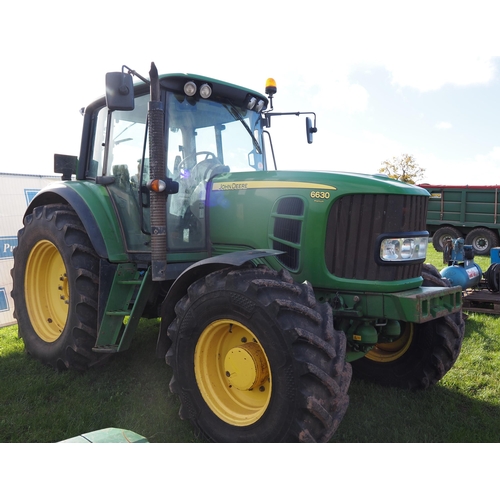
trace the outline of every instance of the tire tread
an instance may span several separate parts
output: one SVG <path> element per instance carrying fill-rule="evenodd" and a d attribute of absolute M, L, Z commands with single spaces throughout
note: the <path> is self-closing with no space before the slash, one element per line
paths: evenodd
<path fill-rule="evenodd" d="M 285 378 L 296 381 L 289 386 L 296 388 L 285 395 L 293 399 L 295 406 L 294 415 L 285 434 L 264 437 L 264 441 L 323 442 L 331 438 L 347 409 L 349 399 L 347 393 L 351 375 L 351 366 L 345 361 L 346 341 L 344 333 L 333 329 L 332 311 L 328 305 L 316 302 L 311 285 L 294 283 L 287 271 L 276 272 L 264 266 L 222 269 L 198 280 L 189 287 L 187 295 L 179 301 L 175 307 L 176 317 L 167 330 L 172 344 L 166 355 L 166 361 L 172 368 L 174 374 L 170 383 L 170 390 L 181 397 L 180 416 L 188 419 L 205 434 L 208 439 L 214 439 L 198 420 L 198 413 L 190 410 L 192 395 L 177 382 L 177 363 L 182 361 L 177 359 L 177 347 L 182 338 L 191 333 L 184 325 L 193 323 L 195 318 L 185 321 L 194 303 L 209 292 L 228 291 L 239 299 L 232 301 L 233 306 L 250 316 L 256 307 L 262 307 L 270 317 L 277 318 L 293 358 L 293 366 L 284 367 Z M 226 440 L 240 440 L 230 436 Z M 241 441 L 246 439 L 240 431 Z"/>

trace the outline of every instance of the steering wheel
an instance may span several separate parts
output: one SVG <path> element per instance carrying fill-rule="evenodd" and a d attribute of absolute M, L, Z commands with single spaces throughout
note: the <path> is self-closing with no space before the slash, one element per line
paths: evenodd
<path fill-rule="evenodd" d="M 191 154 L 185 157 L 176 167 L 176 168 L 179 172 L 182 167 L 183 167 L 187 160 L 188 160 L 194 157 L 196 158 L 199 155 L 206 155 L 205 160 L 209 159 L 213 159 L 218 161 L 214 153 L 213 153 L 209 151 L 200 151 Z M 194 169 L 199 162 L 195 162 L 195 164 L 192 169 Z"/>

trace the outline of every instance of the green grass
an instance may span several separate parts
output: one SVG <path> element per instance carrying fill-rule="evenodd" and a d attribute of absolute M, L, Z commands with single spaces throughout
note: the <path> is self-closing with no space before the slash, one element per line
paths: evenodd
<path fill-rule="evenodd" d="M 108 363 L 82 374 L 73 372 L 57 373 L 35 361 L 25 354 L 22 341 L 18 339 L 16 325 L 0 329 L 0 442 L 55 442 L 87 432 L 107 427 L 127 428 L 145 436 L 152 442 L 199 442 L 189 424 L 178 417 L 179 401 L 168 389 L 171 371 L 164 361 L 154 356 L 158 325 L 157 320 L 143 320 L 130 349 L 111 358 Z M 355 380 L 351 383 L 349 408 L 332 442 L 344 443 L 498 442 L 500 438 L 500 383 L 500 317 L 472 313 L 466 323 L 466 334 L 461 354 L 456 364 L 440 383 L 427 391 L 414 392 L 385 388 Z M 429 247 L 429 261 L 442 270 L 441 256 Z M 475 259 L 485 271 L 488 266 L 489 259 Z"/>
<path fill-rule="evenodd" d="M 55 442 L 87 432 L 108 427 L 126 428 L 145 436 L 152 442 L 196 442 L 190 424 L 180 420 L 178 416 L 179 403 L 177 397 L 171 394 L 168 387 L 171 371 L 164 361 L 154 356 L 158 327 L 157 320 L 143 320 L 132 346 L 128 351 L 112 357 L 105 365 L 91 369 L 82 374 L 71 371 L 58 373 L 34 360 L 24 353 L 22 340 L 17 339 L 17 326 L 0 329 L 0 442 Z"/>
<path fill-rule="evenodd" d="M 465 338 L 460 356 L 454 366 L 437 385 L 425 391 L 412 392 L 396 389 L 388 389 L 353 379 L 350 389 L 350 406 L 332 442 L 362 442 L 366 443 L 387 442 L 420 443 L 426 442 L 443 443 L 484 443 L 500 441 L 500 386 L 499 382 L 500 364 L 500 318 L 474 313 L 467 318 Z"/>

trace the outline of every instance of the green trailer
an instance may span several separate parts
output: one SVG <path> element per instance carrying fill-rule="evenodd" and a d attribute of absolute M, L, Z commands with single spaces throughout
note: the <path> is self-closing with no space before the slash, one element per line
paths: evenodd
<path fill-rule="evenodd" d="M 459 186 L 422 184 L 421 187 L 425 188 L 430 194 L 427 216 L 427 228 L 432 237 L 434 248 L 438 251 L 443 251 L 443 245 L 446 238 L 464 238 L 466 244 L 472 246 L 476 255 L 489 255 L 491 250 L 499 245 L 500 213 L 499 185 L 481 186 Z"/>
<path fill-rule="evenodd" d="M 85 370 L 133 347 L 133 338 L 141 317 L 161 317 L 156 354 L 166 360 L 171 370 L 170 389 L 181 398 L 180 417 L 189 420 L 208 440 L 251 442 L 286 441 L 328 441 L 348 408 L 351 373 L 375 383 L 410 389 L 424 389 L 438 382 L 451 369 L 460 351 L 464 333 L 460 287 L 446 287 L 438 272 L 424 265 L 428 241 L 426 226 L 427 190 L 378 175 L 361 175 L 324 171 L 277 169 L 269 128 L 276 117 L 301 113 L 276 113 L 271 103 L 277 86 L 270 78 L 265 94 L 210 78 L 187 74 L 159 75 L 152 64 L 149 81 L 128 68 L 106 75 L 106 96 L 89 104 L 84 111 L 80 157 L 56 156 L 56 170 L 63 180 L 42 190 L 28 206 L 14 253 L 13 292 L 19 334 L 31 356 L 56 369 Z M 317 127 L 315 113 L 306 113 L 306 139 L 310 144 Z M 132 74 L 142 80 L 133 85 Z"/>

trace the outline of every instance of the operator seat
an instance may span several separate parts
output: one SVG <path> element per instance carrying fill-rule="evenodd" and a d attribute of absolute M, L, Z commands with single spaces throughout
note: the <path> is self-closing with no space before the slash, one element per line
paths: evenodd
<path fill-rule="evenodd" d="M 196 185 L 197 185 L 201 182 L 207 183 L 210 179 L 216 175 L 222 174 L 230 171 L 229 167 L 221 163 L 218 159 L 211 158 L 200 161 L 195 167 L 194 170 L 196 170 L 196 176 L 197 180 Z"/>
<path fill-rule="evenodd" d="M 115 178 L 115 185 L 120 188 L 128 191 L 130 186 L 130 177 L 128 167 L 126 164 L 113 165 L 113 175 Z"/>
<path fill-rule="evenodd" d="M 214 158 L 210 158 L 201 161 L 179 178 L 179 192 L 169 198 L 170 204 L 167 216 L 171 220 L 168 224 L 172 231 L 168 230 L 167 239 L 169 248 L 201 248 L 205 246 L 205 204 L 206 186 L 210 179 L 216 175 L 230 171 L 229 167 L 224 165 Z"/>

